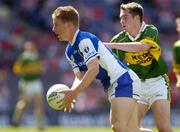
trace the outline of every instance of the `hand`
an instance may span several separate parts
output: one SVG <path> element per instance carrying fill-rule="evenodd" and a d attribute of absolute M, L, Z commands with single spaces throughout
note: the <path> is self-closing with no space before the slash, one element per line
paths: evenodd
<path fill-rule="evenodd" d="M 74 107 L 75 99 L 77 95 L 74 89 L 68 89 L 70 90 L 66 90 L 62 91 L 66 94 L 65 95 L 63 103 L 64 108 L 64 112 L 71 112 L 71 111 Z"/>
<path fill-rule="evenodd" d="M 64 107 L 64 112 L 69 112 L 70 113 L 74 107 L 74 104 L 76 101 L 74 98 L 73 101 L 69 107 Z"/>

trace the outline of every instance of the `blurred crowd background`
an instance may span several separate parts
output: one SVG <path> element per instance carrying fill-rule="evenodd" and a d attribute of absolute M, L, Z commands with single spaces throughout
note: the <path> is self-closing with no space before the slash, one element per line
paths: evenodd
<path fill-rule="evenodd" d="M 51 15 L 53 10 L 60 5 L 72 5 L 79 10 L 81 22 L 80 29 L 94 33 L 103 41 L 110 41 L 113 35 L 121 31 L 119 20 L 119 6 L 122 2 L 126 2 L 129 0 L 50 0 L 0 0 L 0 125 L 10 124 L 15 105 L 18 99 L 18 82 L 19 78 L 12 72 L 12 66 L 15 61 L 22 51 L 24 42 L 28 40 L 32 40 L 36 42 L 44 67 L 44 72 L 42 76 L 42 80 L 44 85 L 44 97 L 49 87 L 56 83 L 64 83 L 71 87 L 74 77 L 71 68 L 64 55 L 65 44 L 59 43 L 54 33 L 51 31 L 52 27 Z M 175 18 L 180 15 L 180 0 L 138 0 L 140 1 L 133 0 L 142 4 L 145 11 L 145 22 L 149 24 L 154 24 L 159 30 L 161 41 L 160 45 L 161 45 L 163 52 L 163 56 L 169 67 L 169 72 L 168 72 L 170 79 L 172 99 L 172 114 L 180 112 L 180 91 L 175 89 L 175 83 L 176 79 L 172 71 L 172 49 L 173 43 L 179 38 L 176 29 Z M 100 119 L 108 118 L 108 115 L 104 116 L 101 114 L 108 112 L 109 105 L 106 96 L 99 83 L 100 82 L 94 82 L 86 91 L 79 96 L 73 113 L 83 115 L 96 114 L 100 113 L 102 118 Z M 53 125 L 66 123 L 66 121 L 62 122 L 58 119 L 67 119 L 66 117 L 72 115 L 53 110 L 47 105 L 46 101 L 44 101 L 45 105 L 47 123 Z M 26 112 L 26 116 L 24 118 L 24 122 L 33 122 L 31 114 L 33 105 L 30 105 Z M 150 112 L 149 116 L 151 116 Z"/>

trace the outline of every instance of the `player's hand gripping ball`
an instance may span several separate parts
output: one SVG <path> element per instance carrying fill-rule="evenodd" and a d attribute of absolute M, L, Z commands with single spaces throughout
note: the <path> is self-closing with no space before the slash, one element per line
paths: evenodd
<path fill-rule="evenodd" d="M 63 90 L 65 90 L 69 89 L 69 87 L 63 84 L 56 84 L 52 86 L 51 86 L 47 92 L 46 97 L 48 103 L 50 107 L 56 110 L 61 110 L 65 108 L 61 105 L 63 102 L 63 101 L 65 94 L 64 95 Z"/>

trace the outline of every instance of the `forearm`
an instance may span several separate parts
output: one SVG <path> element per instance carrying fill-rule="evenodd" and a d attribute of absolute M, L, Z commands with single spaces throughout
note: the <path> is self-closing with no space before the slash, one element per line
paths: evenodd
<path fill-rule="evenodd" d="M 92 82 L 96 77 L 98 73 L 98 70 L 96 69 L 91 68 L 93 69 L 88 69 L 88 71 L 84 74 L 84 78 L 83 76 L 82 80 L 79 80 L 79 84 L 77 86 L 76 84 L 76 89 L 75 90 L 77 94 L 86 89 Z"/>
<path fill-rule="evenodd" d="M 85 73 L 86 72 L 78 72 L 76 73 L 75 74 L 75 78 L 72 86 L 71 89 L 75 89 L 80 83 Z"/>
<path fill-rule="evenodd" d="M 128 52 L 140 52 L 145 50 L 151 47 L 150 46 L 150 45 L 145 43 L 139 42 L 127 42 L 125 43 L 104 43 L 104 44 L 113 49 L 117 49 Z"/>

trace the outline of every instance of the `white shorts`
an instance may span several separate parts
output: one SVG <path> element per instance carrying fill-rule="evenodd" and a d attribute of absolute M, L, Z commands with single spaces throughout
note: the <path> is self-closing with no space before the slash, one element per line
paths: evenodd
<path fill-rule="evenodd" d="M 30 97 L 38 93 L 42 93 L 43 91 L 43 87 L 42 83 L 40 79 L 36 79 L 38 80 L 28 81 L 20 80 L 19 83 L 19 88 L 23 95 L 26 96 Z"/>
<path fill-rule="evenodd" d="M 127 72 L 120 77 L 119 76 L 118 80 L 113 83 L 108 89 L 108 98 L 111 103 L 111 100 L 116 97 L 127 97 L 132 98 L 136 100 L 138 100 L 139 99 L 138 90 L 140 87 L 141 82 L 140 81 L 139 77 L 131 70 L 127 70 L 129 71 Z"/>
<path fill-rule="evenodd" d="M 145 81 L 141 81 L 141 86 L 139 91 L 140 99 L 139 98 L 138 103 L 141 103 L 149 106 L 149 109 L 153 103 L 157 100 L 164 99 L 169 99 L 170 95 L 169 97 L 169 88 L 170 90 L 168 76 L 166 75 L 162 75 L 164 76 L 159 76 L 155 78 L 147 79 Z"/>

